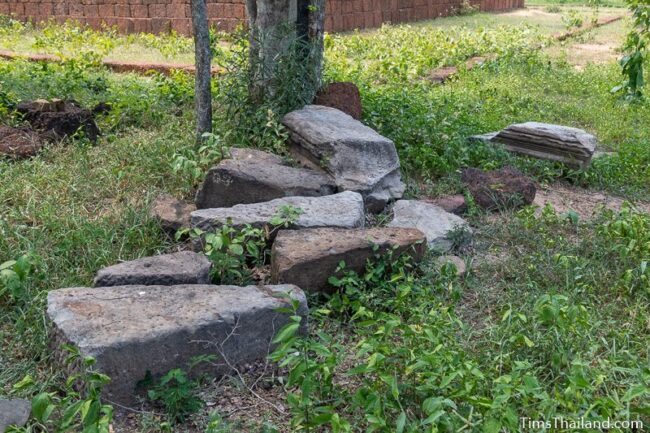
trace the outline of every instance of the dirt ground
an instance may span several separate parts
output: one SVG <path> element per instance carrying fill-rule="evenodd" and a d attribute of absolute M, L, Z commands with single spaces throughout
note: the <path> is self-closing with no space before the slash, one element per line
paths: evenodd
<path fill-rule="evenodd" d="M 603 209 L 609 209 L 615 211 L 620 210 L 625 200 L 621 198 L 603 192 L 587 190 L 562 184 L 553 184 L 553 185 L 539 187 L 533 204 L 539 207 L 539 213 L 544 206 L 549 204 L 560 214 L 570 211 L 576 212 L 582 220 L 586 220 L 590 219 L 596 215 Z M 641 211 L 650 212 L 650 203 L 646 202 L 637 202 L 632 204 Z"/>

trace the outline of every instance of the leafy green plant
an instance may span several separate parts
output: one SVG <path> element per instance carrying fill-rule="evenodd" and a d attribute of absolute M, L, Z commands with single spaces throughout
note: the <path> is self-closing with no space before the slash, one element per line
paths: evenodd
<path fill-rule="evenodd" d="M 562 21 L 564 22 L 565 26 L 568 30 L 580 28 L 584 25 L 584 19 L 580 12 L 572 9 L 567 12 L 567 14 L 562 16 Z"/>
<path fill-rule="evenodd" d="M 193 235 L 204 236 L 204 253 L 213 263 L 212 273 L 214 282 L 218 284 L 246 284 L 250 282 L 252 277 L 250 268 L 264 263 L 267 240 L 265 231 L 248 225 L 239 231 L 232 227 L 231 220 L 216 232 L 204 234 L 198 232 Z"/>
<path fill-rule="evenodd" d="M 265 264 L 269 256 L 268 243 L 277 231 L 283 228 L 288 228 L 296 222 L 302 212 L 300 208 L 289 205 L 280 206 L 270 221 L 270 226 L 265 228 L 256 228 L 248 224 L 241 228 L 233 228 L 231 219 L 214 232 L 206 233 L 199 229 L 182 229 L 175 235 L 179 238 L 188 234 L 197 242 L 201 242 L 203 246 L 203 252 L 213 264 L 212 272 L 213 280 L 216 284 L 233 284 L 244 285 L 252 282 L 252 269 Z"/>
<path fill-rule="evenodd" d="M 21 255 L 18 259 L 5 262 L 0 265 L 0 300 L 6 298 L 8 302 L 14 304 L 27 302 L 29 293 L 26 286 L 27 280 L 33 272 L 37 260 L 35 255 Z"/>
<path fill-rule="evenodd" d="M 218 43 L 214 44 L 215 62 L 227 72 L 215 84 L 215 98 L 219 103 L 219 108 L 215 114 L 221 129 L 228 132 L 226 136 L 233 146 L 251 147 L 271 150 L 277 153 L 284 153 L 288 135 L 280 120 L 286 113 L 311 102 L 316 92 L 318 83 L 310 83 L 304 78 L 309 76 L 310 63 L 305 60 L 304 53 L 310 49 L 302 39 L 295 36 L 295 32 L 288 28 L 279 31 L 276 37 L 281 39 L 283 48 L 272 71 L 257 62 L 251 67 L 249 33 L 241 30 L 229 36 L 229 44 L 225 46 Z M 273 77 L 283 77 L 275 80 L 273 93 L 265 93 L 253 96 L 250 91 L 256 82 L 270 79 Z M 261 36 L 255 43 L 260 46 L 268 42 Z"/>
<path fill-rule="evenodd" d="M 642 96 L 642 89 L 644 85 L 644 64 L 646 60 L 648 42 L 650 38 L 650 3 L 646 0 L 626 0 L 628 6 L 632 12 L 633 16 L 633 27 L 627 37 L 624 47 L 625 55 L 621 58 L 620 63 L 625 80 L 622 84 L 613 88 L 611 92 L 617 92 L 624 91 L 627 99 L 637 99 Z"/>
<path fill-rule="evenodd" d="M 83 433 L 107 433 L 111 431 L 110 425 L 113 418 L 113 407 L 102 403 L 101 394 L 103 386 L 110 382 L 110 378 L 93 370 L 95 360 L 89 357 L 81 358 L 77 349 L 68 346 L 67 350 L 71 353 L 66 362 L 71 365 L 75 364 L 82 372 L 69 377 L 66 382 L 64 395 L 52 392 L 43 392 L 35 396 L 32 400 L 32 410 L 31 414 L 38 428 L 48 432 L 61 433 L 73 431 Z M 35 387 L 35 383 L 30 376 L 26 377 L 13 387 L 15 391 L 21 391 Z"/>
<path fill-rule="evenodd" d="M 194 187 L 203 177 L 209 168 L 221 160 L 229 156 L 229 149 L 225 146 L 224 141 L 218 134 L 206 133 L 202 135 L 204 139 L 198 149 L 194 148 L 184 148 L 178 152 L 173 156 L 172 167 L 173 171 L 188 179 L 190 186 Z"/>
<path fill-rule="evenodd" d="M 186 372 L 179 368 L 171 370 L 160 379 L 148 392 L 148 396 L 151 401 L 161 404 L 172 422 L 183 422 L 187 416 L 198 411 L 203 406 L 204 402 L 197 395 L 198 382 L 189 378 Z"/>

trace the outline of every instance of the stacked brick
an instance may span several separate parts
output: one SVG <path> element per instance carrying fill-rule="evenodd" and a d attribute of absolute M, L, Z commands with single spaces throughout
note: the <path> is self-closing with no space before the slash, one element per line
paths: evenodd
<path fill-rule="evenodd" d="M 0 0 L 0 14 L 13 15 L 22 19 L 30 19 L 37 22 L 53 19 L 59 22 L 73 20 L 98 28 L 104 25 L 117 27 L 122 33 L 145 32 L 159 33 L 173 30 L 188 35 L 191 31 L 190 0 Z M 461 7 L 462 0 L 326 0 L 326 31 L 343 31 L 376 27 L 386 22 L 399 23 L 451 15 Z M 231 31 L 246 19 L 245 0 L 207 0 L 208 11 L 212 25 L 223 31 Z M 482 11 L 497 11 L 523 7 L 525 0 L 472 0 Z"/>

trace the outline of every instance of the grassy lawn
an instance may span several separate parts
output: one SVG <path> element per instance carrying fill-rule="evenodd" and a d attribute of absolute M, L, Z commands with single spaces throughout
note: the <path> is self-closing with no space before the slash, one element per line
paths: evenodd
<path fill-rule="evenodd" d="M 340 281 L 342 295 L 312 300 L 311 338 L 290 343 L 284 357 L 296 377 L 288 380 L 287 368 L 276 373 L 293 384 L 284 388 L 277 377 L 264 379 L 256 394 L 287 407 L 283 415 L 251 394 L 237 380 L 201 384 L 200 396 L 213 404 L 174 426 L 159 407 L 144 406 L 144 413 L 118 414 L 118 431 L 240 432 L 259 431 L 296 431 L 318 412 L 329 427 L 310 431 L 465 431 L 476 432 L 521 431 L 520 419 L 643 419 L 650 427 L 650 269 L 650 216 L 631 207 L 619 211 L 597 210 L 594 218 L 532 208 L 488 214 L 472 207 L 467 218 L 476 233 L 472 245 L 457 244 L 455 252 L 472 266 L 464 279 L 434 265 L 434 256 L 418 267 L 398 258 L 382 257 L 362 277 L 350 275 Z M 354 81 L 361 89 L 366 123 L 397 143 L 410 198 L 465 192 L 460 182 L 460 168 L 516 166 L 545 187 L 561 186 L 587 196 L 605 193 L 646 207 L 650 198 L 650 102 L 627 103 L 609 90 L 622 80 L 615 53 L 628 28 L 625 20 L 560 44 L 551 44 L 548 35 L 565 30 L 569 8 L 589 19 L 591 9 L 562 5 L 559 13 L 537 8 L 497 15 L 479 14 L 366 32 L 328 35 L 325 74 L 327 81 Z M 211 152 L 193 149 L 193 80 L 182 72 L 168 77 L 112 74 L 97 64 L 95 55 L 122 59 L 191 61 L 191 44 L 181 37 L 131 37 L 52 26 L 37 30 L 0 20 L 0 48 L 29 51 L 47 52 L 62 51 L 75 61 L 48 65 L 0 60 L 0 120 L 13 125 L 21 121 L 11 109 L 16 102 L 36 98 L 73 98 L 88 107 L 100 102 L 112 103 L 112 111 L 98 119 L 103 135 L 95 146 L 82 137 L 69 139 L 26 161 L 0 160 L 0 263 L 21 257 L 32 266 L 13 293 L 0 282 L 0 395 L 31 397 L 43 390 L 65 394 L 65 374 L 53 367 L 44 310 L 46 292 L 57 288 L 89 285 L 99 267 L 178 248 L 147 215 L 152 200 L 161 192 L 190 200 L 205 169 L 219 160 Z M 553 163 L 517 157 L 486 145 L 467 145 L 467 137 L 531 120 L 577 126 L 595 134 L 610 155 L 595 160 L 586 172 Z M 226 145 L 250 146 L 283 153 L 285 134 L 278 122 L 284 107 L 275 105 L 232 118 L 230 108 L 241 106 L 241 85 L 235 74 L 214 81 L 217 140 Z M 441 87 L 426 79 L 432 70 L 447 65 L 461 65 L 470 56 L 497 53 L 497 59 L 460 74 Z M 238 42 L 229 38 L 216 56 L 219 63 L 236 62 Z M 224 396 L 252 408 L 229 413 Z M 602 8 L 600 14 L 613 15 L 623 10 Z M 286 399 L 299 391 L 311 399 Z M 34 381 L 14 389 L 27 374 Z"/>

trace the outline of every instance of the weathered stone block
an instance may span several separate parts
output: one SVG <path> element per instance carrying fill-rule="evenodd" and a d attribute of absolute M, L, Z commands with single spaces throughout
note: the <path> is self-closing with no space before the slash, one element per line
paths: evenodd
<path fill-rule="evenodd" d="M 279 295 L 291 296 L 300 301 L 299 314 L 306 319 L 308 310 L 305 295 L 299 288 L 291 285 L 248 287 L 200 285 L 180 285 L 176 286 L 124 286 L 100 288 L 71 288 L 52 291 L 48 295 L 47 315 L 53 323 L 57 360 L 62 361 L 68 355 L 57 347 L 63 343 L 76 345 L 83 356 L 93 356 L 96 360 L 96 368 L 112 378 L 104 390 L 106 400 L 128 405 L 134 402 L 136 385 L 149 371 L 155 378 L 175 368 L 185 368 L 192 359 L 201 355 L 217 355 L 215 362 L 193 371 L 222 375 L 232 372 L 227 364 L 236 366 L 267 357 L 273 336 L 289 321 L 288 315 L 277 311 L 289 303 Z"/>
<path fill-rule="evenodd" d="M 204 255 L 188 251 L 183 251 L 177 253 L 148 257 L 122 263 L 104 268 L 98 272 L 94 282 L 95 287 L 121 286 L 126 285 L 163 285 L 167 286 L 183 284 L 210 284 L 210 271 L 212 264 Z"/>
<path fill-rule="evenodd" d="M 357 228 L 364 227 L 365 217 L 362 195 L 349 191 L 341 193 L 320 197 L 290 197 L 277 199 L 262 203 L 246 204 L 237 205 L 229 208 L 219 208 L 198 210 L 192 213 L 192 227 L 200 229 L 207 232 L 212 231 L 226 224 L 229 219 L 235 228 L 241 228 L 247 224 L 260 228 L 269 225 L 271 220 L 283 206 L 289 205 L 301 209 L 302 213 L 293 227 L 298 229 L 324 227 Z"/>
<path fill-rule="evenodd" d="M 311 292 L 325 291 L 329 292 L 334 289 L 327 280 L 336 274 L 336 270 L 341 261 L 345 262 L 345 269 L 363 273 L 368 259 L 394 248 L 396 256 L 405 253 L 411 255 L 415 261 L 421 260 L 426 250 L 426 238 L 420 230 L 405 228 L 379 228 L 348 230 L 325 228 L 304 230 L 284 230 L 280 231 L 273 245 L 271 262 L 272 274 L 271 278 L 273 283 L 287 283 L 299 285 L 306 291 Z M 374 246 L 380 247 L 375 251 Z"/>
<path fill-rule="evenodd" d="M 313 168 L 320 168 L 332 175 L 340 191 L 355 191 L 362 194 L 368 210 L 375 212 L 381 211 L 388 201 L 402 197 L 405 187 L 401 180 L 399 160 L 394 143 L 345 113 L 333 108 L 314 105 L 286 114 L 282 123 L 288 128 L 290 136 L 290 149 L 294 157 L 302 163 Z"/>
<path fill-rule="evenodd" d="M 464 219 L 452 214 L 437 206 L 429 203 L 413 200 L 398 200 L 393 208 L 394 216 L 394 220 L 387 226 L 395 227 L 417 228 L 424 233 L 431 248 L 439 252 L 446 252 L 452 248 L 453 243 L 450 237 L 450 233 L 456 230 L 463 230 L 471 232 L 469 226 Z"/>
<path fill-rule="evenodd" d="M 249 157 L 244 160 L 236 159 L 227 159 L 222 161 L 216 166 L 210 169 L 197 193 L 196 204 L 199 209 L 227 207 L 236 205 L 263 202 L 283 197 L 298 196 L 320 196 L 334 194 L 337 188 L 332 178 L 321 171 L 292 167 L 282 163 L 277 163 L 268 158 L 257 160 Z"/>

